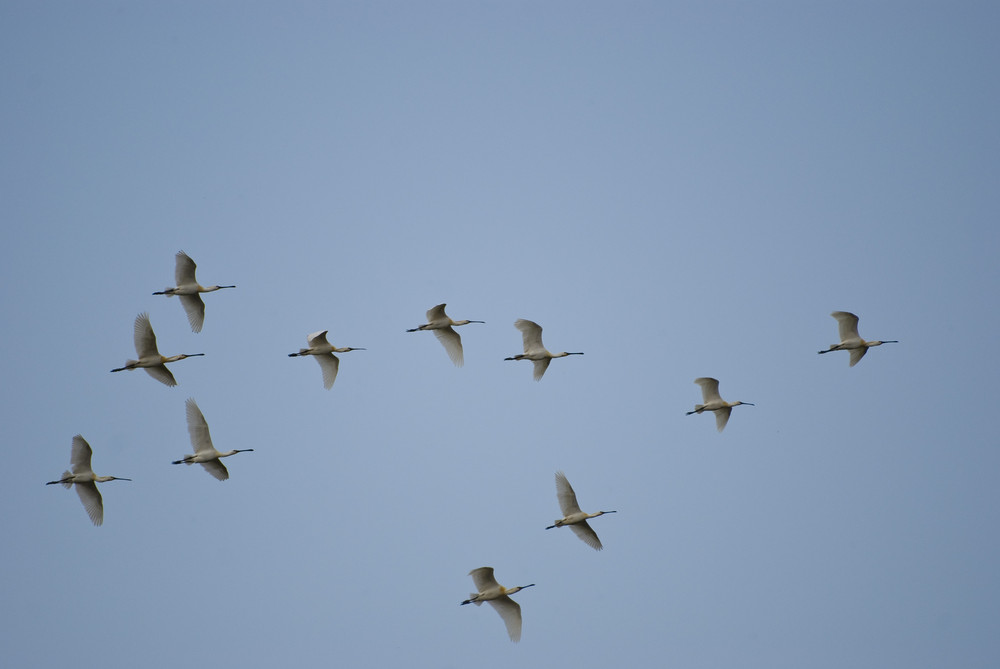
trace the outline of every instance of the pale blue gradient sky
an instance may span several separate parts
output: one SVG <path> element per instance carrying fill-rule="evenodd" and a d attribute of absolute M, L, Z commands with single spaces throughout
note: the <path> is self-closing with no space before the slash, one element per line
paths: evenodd
<path fill-rule="evenodd" d="M 0 490 L 4 550 L 0 551 L 0 648 L 8 666 L 60 666 L 81 657 L 94 666 L 595 667 L 778 668 L 995 667 L 1000 661 L 999 451 L 991 416 L 995 412 L 1000 189 L 997 7 L 991 3 L 605 3 L 575 1 L 466 3 L 9 2 L 0 6 L 0 192 L 5 222 L 0 253 L 6 484 Z M 77 432 L 93 444 L 95 470 L 135 480 L 104 485 L 105 525 L 94 529 L 74 494 L 44 483 L 64 470 Z M 507 585 L 539 584 L 522 593 L 524 640 L 511 645 L 494 611 L 457 606 L 473 587 L 467 571 L 485 564 Z M 148 310 L 163 353 L 207 353 L 173 366 L 180 387 L 166 388 L 141 372 L 108 374 L 132 354 L 132 321 Z M 230 482 L 168 463 L 191 451 L 183 415 L 185 397 L 196 397 L 219 449 L 255 448 L 229 460 Z M 198 262 L 201 283 L 239 286 L 208 297 L 204 331 L 193 335 L 177 301 L 150 295 L 173 283 L 173 254 L 183 248 Z M 586 508 L 620 511 L 593 522 L 607 549 L 595 553 L 566 530 L 542 530 L 559 515 L 552 478 L 564 469 Z M 587 352 L 553 364 L 538 384 L 526 363 L 502 362 L 522 346 L 512 321 L 524 317 L 541 323 L 549 349 Z M 456 370 L 430 333 L 404 334 L 442 301 L 452 317 L 487 321 L 463 328 L 466 366 Z M 848 369 L 847 354 L 815 355 L 837 339 L 832 310 L 857 312 L 866 339 L 900 339 Z M 286 357 L 322 328 L 336 344 L 369 348 L 342 356 L 340 377 L 327 393 L 315 362 Z M 697 376 L 717 376 L 724 398 L 748 401 L 719 435 L 710 416 L 683 416 L 700 399 Z"/>

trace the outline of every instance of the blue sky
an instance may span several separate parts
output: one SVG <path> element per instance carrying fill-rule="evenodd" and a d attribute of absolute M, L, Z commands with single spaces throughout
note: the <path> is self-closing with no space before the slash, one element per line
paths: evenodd
<path fill-rule="evenodd" d="M 600 3 L 596 2 L 242 3 L 8 3 L 0 7 L 2 242 L 3 396 L 8 478 L 0 493 L 6 549 L 0 552 L 0 643 L 9 666 L 55 666 L 83 656 L 107 666 L 384 666 L 993 667 L 1000 661 L 997 445 L 990 418 L 997 366 L 998 210 L 997 8 L 988 3 Z M 105 524 L 95 529 L 73 493 L 44 484 L 64 471 L 77 432 L 94 448 L 94 471 L 135 479 L 104 484 Z M 512 645 L 493 610 L 458 606 L 471 590 L 470 569 L 492 565 L 503 585 L 538 584 L 522 593 L 523 639 Z M 206 353 L 171 367 L 180 385 L 169 389 L 140 372 L 107 373 L 132 355 L 132 321 L 148 310 L 162 353 Z M 177 300 L 150 295 L 173 283 L 174 254 L 182 248 L 197 261 L 200 283 L 238 286 L 209 296 L 204 330 L 194 335 Z M 219 449 L 255 448 L 228 460 L 229 482 L 169 462 L 191 452 L 183 407 L 195 397 Z M 565 470 L 585 510 L 618 510 L 592 522 L 606 548 L 595 553 L 566 530 L 543 531 L 559 514 L 552 477 Z M 452 317 L 487 321 L 462 328 L 466 366 L 455 369 L 431 333 L 404 333 L 443 301 Z M 522 349 L 517 317 L 541 323 L 548 349 L 586 352 L 554 363 L 538 384 L 528 363 L 502 361 Z M 844 353 L 815 355 L 838 339 L 832 310 L 857 312 L 862 337 L 902 342 L 873 350 L 853 369 Z M 344 354 L 334 389 L 325 392 L 316 362 L 286 357 L 320 329 L 336 344 L 369 349 Z M 684 416 L 700 399 L 697 376 L 719 377 L 723 397 L 757 404 L 737 409 L 721 435 L 710 416 Z"/>

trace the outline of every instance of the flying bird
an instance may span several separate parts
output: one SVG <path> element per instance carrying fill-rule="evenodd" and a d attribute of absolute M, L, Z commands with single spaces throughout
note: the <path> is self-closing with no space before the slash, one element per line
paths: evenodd
<path fill-rule="evenodd" d="M 850 350 L 850 359 L 849 366 L 853 367 L 863 358 L 869 348 L 879 346 L 886 343 L 900 343 L 895 340 L 878 341 L 880 340 L 867 341 L 860 337 L 858 330 L 859 317 L 852 313 L 841 311 L 834 311 L 830 315 L 837 320 L 838 324 L 840 343 L 831 345 L 829 349 L 817 352 L 821 354 L 841 350 Z"/>
<path fill-rule="evenodd" d="M 199 463 L 211 475 L 218 480 L 225 481 L 230 477 L 227 469 L 220 459 L 241 452 L 249 452 L 255 449 L 236 449 L 225 452 L 219 452 L 213 446 L 207 423 L 202 413 L 193 398 L 188 398 L 186 402 L 186 412 L 187 422 L 190 439 L 195 451 L 194 455 L 188 455 L 172 464 L 189 464 Z"/>
<path fill-rule="evenodd" d="M 310 355 L 314 357 L 321 368 L 324 382 L 324 387 L 329 390 L 335 382 L 339 368 L 339 358 L 333 353 L 342 353 L 357 350 L 365 350 L 367 349 L 348 347 L 338 348 L 329 343 L 326 337 L 328 331 L 325 330 L 308 335 L 307 340 L 309 347 L 300 349 L 297 353 L 288 354 L 289 357 L 304 356 Z"/>
<path fill-rule="evenodd" d="M 405 331 L 412 332 L 429 330 L 433 332 L 445 349 L 449 357 L 456 367 L 460 367 L 464 365 L 463 349 L 460 335 L 452 327 L 460 326 L 472 323 L 484 323 L 484 321 L 472 320 L 463 320 L 455 321 L 446 315 L 445 310 L 446 304 L 442 303 L 429 309 L 426 313 L 427 323 Z"/>
<path fill-rule="evenodd" d="M 483 601 L 489 602 L 498 613 L 503 620 L 511 641 L 518 642 L 521 637 L 522 621 L 520 605 L 508 596 L 536 584 L 531 584 L 508 589 L 502 586 L 495 580 L 493 567 L 481 567 L 468 572 L 473 579 L 478 592 L 470 594 L 470 598 L 460 603 L 463 605 L 472 603 L 479 607 Z"/>
<path fill-rule="evenodd" d="M 513 325 L 522 333 L 524 353 L 505 358 L 505 360 L 531 360 L 534 365 L 534 380 L 538 381 L 542 378 L 552 359 L 573 355 L 583 355 L 583 352 L 562 352 L 553 354 L 546 349 L 542 342 L 542 329 L 537 323 L 524 319 L 518 319 Z"/>
<path fill-rule="evenodd" d="M 755 406 L 754 404 L 740 401 L 732 403 L 727 402 L 720 397 L 718 389 L 719 383 L 717 379 L 706 377 L 696 378 L 694 382 L 701 386 L 704 404 L 696 404 L 694 411 L 689 411 L 686 415 L 708 411 L 715 412 L 717 431 L 722 432 L 728 421 L 733 407 L 741 405 Z"/>
<path fill-rule="evenodd" d="M 574 491 L 563 472 L 559 471 L 555 474 L 556 487 L 558 502 L 564 517 L 554 521 L 553 525 L 545 528 L 545 530 L 568 525 L 580 539 L 599 552 L 603 547 L 596 533 L 587 522 L 587 519 L 610 513 L 616 513 L 616 511 L 600 511 L 590 514 L 581 511 Z"/>
<path fill-rule="evenodd" d="M 117 372 L 142 368 L 153 378 L 168 386 L 176 386 L 177 383 L 171 371 L 166 368 L 165 364 L 191 357 L 204 356 L 204 353 L 192 354 L 183 354 L 167 357 L 163 356 L 158 352 L 156 338 L 147 313 L 141 313 L 136 318 L 134 324 L 134 343 L 137 354 L 139 360 L 127 360 L 123 367 L 112 369 L 111 372 Z"/>
<path fill-rule="evenodd" d="M 182 305 L 187 315 L 192 331 L 197 333 L 202 330 L 204 320 L 205 306 L 200 294 L 227 288 L 236 288 L 232 285 L 224 286 L 216 285 L 205 287 L 200 285 L 195 278 L 196 264 L 183 250 L 176 253 L 175 276 L 176 287 L 167 287 L 162 291 L 154 292 L 153 295 L 179 296 Z"/>
<path fill-rule="evenodd" d="M 103 499 L 95 483 L 116 480 L 132 481 L 131 479 L 109 476 L 97 476 L 91 469 L 92 449 L 86 440 L 79 434 L 72 438 L 71 463 L 71 469 L 64 472 L 60 480 L 50 481 L 45 485 L 60 484 L 67 488 L 75 486 L 78 495 L 88 515 L 95 526 L 100 526 L 103 522 Z"/>

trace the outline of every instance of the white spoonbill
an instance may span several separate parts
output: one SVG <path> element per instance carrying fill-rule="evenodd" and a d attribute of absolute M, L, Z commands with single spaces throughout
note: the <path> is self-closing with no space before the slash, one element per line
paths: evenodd
<path fill-rule="evenodd" d="M 199 294 L 227 288 L 233 288 L 237 286 L 224 286 L 216 285 L 204 287 L 198 283 L 195 276 L 196 264 L 183 250 L 176 253 L 175 276 L 176 287 L 167 287 L 162 291 L 154 292 L 153 295 L 179 296 L 182 305 L 187 315 L 192 331 L 196 333 L 202 331 L 205 311 L 205 305 Z"/>
<path fill-rule="evenodd" d="M 470 598 L 460 603 L 463 605 L 472 603 L 478 606 L 485 601 L 489 602 L 504 621 L 510 640 L 517 643 L 521 637 L 522 621 L 520 605 L 508 596 L 536 584 L 531 584 L 508 589 L 502 586 L 495 580 L 493 567 L 481 567 L 468 572 L 473 579 L 478 592 L 470 594 Z"/>
<path fill-rule="evenodd" d="M 249 452 L 255 449 L 236 449 L 225 452 L 219 452 L 213 446 L 206 420 L 193 398 L 188 398 L 186 402 L 186 412 L 187 422 L 190 439 L 195 451 L 194 455 L 187 455 L 183 459 L 171 462 L 174 464 L 187 464 L 200 463 L 209 474 L 221 481 L 225 481 L 230 477 L 227 469 L 220 459 L 241 452 Z"/>
<path fill-rule="evenodd" d="M 850 350 L 850 359 L 849 366 L 853 367 L 863 358 L 869 348 L 879 346 L 885 343 L 900 343 L 895 340 L 878 341 L 880 340 L 867 341 L 860 337 L 858 330 L 859 317 L 852 313 L 841 311 L 834 311 L 830 315 L 837 320 L 838 324 L 840 343 L 831 345 L 829 349 L 817 352 L 821 354 L 841 350 Z"/>
<path fill-rule="evenodd" d="M 446 315 L 445 310 L 446 304 L 442 303 L 433 307 L 426 312 L 427 323 L 405 331 L 412 332 L 428 330 L 433 331 L 435 335 L 442 344 L 455 366 L 460 367 L 464 365 L 463 349 L 460 335 L 454 331 L 453 326 L 459 326 L 474 323 L 484 323 L 484 321 L 472 320 L 463 320 L 455 321 Z"/>
<path fill-rule="evenodd" d="M 562 352 L 553 354 L 546 349 L 542 342 L 542 329 L 537 323 L 524 319 L 519 319 L 513 324 L 522 333 L 524 352 L 504 359 L 507 360 L 531 360 L 534 365 L 534 380 L 538 381 L 542 378 L 552 359 L 573 355 L 583 355 L 583 352 Z"/>
<path fill-rule="evenodd" d="M 99 527 L 103 522 L 103 499 L 95 483 L 116 480 L 132 481 L 131 479 L 109 476 L 98 476 L 93 472 L 91 467 L 92 449 L 86 440 L 80 435 L 75 435 L 72 440 L 71 461 L 71 469 L 64 472 L 60 480 L 49 482 L 45 485 L 60 484 L 67 488 L 75 485 L 77 493 L 85 509 L 94 525 Z"/>
<path fill-rule="evenodd" d="M 171 372 L 166 368 L 165 364 L 191 357 L 204 356 L 204 353 L 192 354 L 181 354 L 167 357 L 163 356 L 158 352 L 156 338 L 147 313 L 141 313 L 136 318 L 134 324 L 134 343 L 137 354 L 138 360 L 127 360 L 123 367 L 112 369 L 111 372 L 117 372 L 142 368 L 152 377 L 168 386 L 176 386 L 177 382 Z"/>
<path fill-rule="evenodd" d="M 616 513 L 616 511 L 600 511 L 590 514 L 581 511 L 574 491 L 563 472 L 558 470 L 555 475 L 556 486 L 558 502 L 564 517 L 554 521 L 553 525 L 545 528 L 545 530 L 568 525 L 580 539 L 596 550 L 601 551 L 603 547 L 596 533 L 587 522 L 587 519 L 610 513 Z"/>
<path fill-rule="evenodd" d="M 722 399 L 719 393 L 719 381 L 713 378 L 703 377 L 697 379 L 693 382 L 701 386 L 704 404 L 696 404 L 694 411 L 689 411 L 686 415 L 708 411 L 714 411 L 718 431 L 722 432 L 730 417 L 732 407 L 743 405 L 755 406 L 754 404 L 740 401 L 730 403 Z"/>
<path fill-rule="evenodd" d="M 296 353 L 288 354 L 289 357 L 304 356 L 310 355 L 314 357 L 321 367 L 325 388 L 329 390 L 335 382 L 339 369 L 339 358 L 333 354 L 367 349 L 362 348 L 346 347 L 338 348 L 329 343 L 326 337 L 328 331 L 320 331 L 307 336 L 308 348 L 302 348 Z"/>

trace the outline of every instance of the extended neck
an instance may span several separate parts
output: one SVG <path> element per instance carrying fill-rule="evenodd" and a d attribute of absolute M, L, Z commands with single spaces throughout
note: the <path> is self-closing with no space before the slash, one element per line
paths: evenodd
<path fill-rule="evenodd" d="M 197 354 L 181 354 L 173 356 L 165 357 L 163 361 L 164 363 L 173 362 L 185 359 L 191 357 L 195 357 L 204 356 L 204 353 Z"/>

